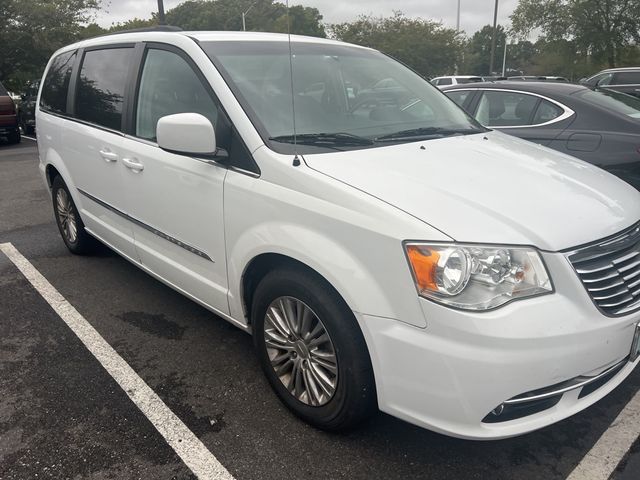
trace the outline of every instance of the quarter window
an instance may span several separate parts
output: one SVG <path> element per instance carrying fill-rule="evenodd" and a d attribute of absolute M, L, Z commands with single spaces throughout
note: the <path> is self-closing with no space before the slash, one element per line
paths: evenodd
<path fill-rule="evenodd" d="M 181 56 L 165 50 L 157 49 L 148 49 L 141 78 L 136 111 L 135 132 L 138 137 L 152 140 L 156 140 L 156 128 L 158 120 L 163 116 L 180 113 L 198 113 L 208 118 L 215 127 L 217 120 L 217 108 L 212 98 L 192 68 Z"/>
<path fill-rule="evenodd" d="M 52 62 L 43 84 L 42 93 L 40 101 L 40 108 L 44 110 L 56 113 L 65 113 L 67 104 L 68 89 L 72 71 L 76 56 L 76 52 L 68 52 L 58 55 Z"/>
<path fill-rule="evenodd" d="M 80 119 L 115 130 L 121 130 L 124 97 L 129 67 L 132 60 L 133 48 L 111 48 L 100 50 L 92 50 L 85 53 L 79 80 L 76 105 L 76 116 Z"/>
<path fill-rule="evenodd" d="M 558 106 L 546 100 L 542 100 L 539 105 L 534 116 L 533 120 L 533 124 L 537 125 L 549 122 L 557 118 L 563 114 L 564 110 Z"/>

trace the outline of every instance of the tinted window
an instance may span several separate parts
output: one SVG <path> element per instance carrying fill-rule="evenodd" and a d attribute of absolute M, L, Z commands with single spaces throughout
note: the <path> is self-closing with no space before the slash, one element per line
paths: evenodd
<path fill-rule="evenodd" d="M 450 78 L 443 78 L 438 81 L 438 85 L 452 85 L 452 79 Z"/>
<path fill-rule="evenodd" d="M 155 140 L 157 121 L 164 116 L 179 113 L 200 113 L 209 119 L 215 127 L 217 119 L 217 108 L 212 98 L 188 63 L 177 54 L 163 50 L 150 49 L 147 53 L 140 84 L 136 115 L 136 135 L 143 138 Z"/>
<path fill-rule="evenodd" d="M 597 91 L 585 90 L 575 94 L 585 101 L 599 106 L 611 111 L 629 116 L 633 118 L 640 118 L 640 99 L 633 96 L 607 89 Z"/>
<path fill-rule="evenodd" d="M 497 127 L 504 126 L 516 126 L 531 125 L 533 120 L 533 113 L 537 105 L 539 99 L 534 96 L 521 93 L 511 92 L 485 91 L 479 103 L 476 115 L 476 119 L 484 125 Z"/>
<path fill-rule="evenodd" d="M 468 90 L 452 90 L 445 92 L 447 96 L 453 100 L 457 104 L 462 107 L 472 92 Z"/>
<path fill-rule="evenodd" d="M 121 130 L 122 109 L 128 71 L 133 52 L 133 48 L 114 48 L 110 49 L 86 51 L 80 74 L 76 104 L 76 116 L 80 119 L 116 130 Z"/>
<path fill-rule="evenodd" d="M 615 75 L 615 80 L 613 83 L 621 85 L 630 84 L 640 84 L 640 72 L 622 72 Z"/>
<path fill-rule="evenodd" d="M 7 91 L 1 83 L 0 84 L 0 95 L 4 96 L 8 95 L 8 93 Z"/>
<path fill-rule="evenodd" d="M 60 55 L 53 60 L 44 80 L 40 102 L 41 109 L 64 114 L 66 110 L 68 89 L 72 71 L 76 56 L 76 52 L 68 52 Z"/>
<path fill-rule="evenodd" d="M 532 123 L 535 125 L 542 124 L 553 120 L 563 114 L 564 110 L 556 105 L 546 100 L 542 100 L 539 105 L 534 116 Z"/>

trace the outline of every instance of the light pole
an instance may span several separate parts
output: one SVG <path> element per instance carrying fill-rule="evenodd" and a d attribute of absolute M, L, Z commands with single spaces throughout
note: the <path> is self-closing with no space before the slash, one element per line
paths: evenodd
<path fill-rule="evenodd" d="M 491 46 L 491 55 L 490 62 L 489 75 L 493 75 L 494 64 L 494 60 L 496 44 L 497 30 L 497 22 L 498 6 L 499 0 L 495 0 L 494 18 L 493 27 L 492 41 Z"/>
<path fill-rule="evenodd" d="M 502 71 L 502 76 L 505 77 L 506 75 L 506 63 L 507 53 L 508 37 L 505 36 L 505 43 L 503 60 Z"/>
<path fill-rule="evenodd" d="M 458 0 L 457 5 L 456 29 L 456 33 L 459 34 L 460 32 L 460 16 L 461 4 L 461 0 Z M 459 70 L 457 62 L 456 62 L 454 71 L 455 75 L 459 75 Z"/>
<path fill-rule="evenodd" d="M 158 5 L 158 24 L 160 25 L 164 25 L 166 24 L 164 7 L 163 2 L 163 0 L 159 0 L 157 1 Z"/>
<path fill-rule="evenodd" d="M 250 6 L 247 10 L 242 13 L 242 21 L 243 31 L 246 31 L 245 15 L 249 13 L 249 11 L 259 2 L 254 2 L 254 3 L 250 5 Z"/>

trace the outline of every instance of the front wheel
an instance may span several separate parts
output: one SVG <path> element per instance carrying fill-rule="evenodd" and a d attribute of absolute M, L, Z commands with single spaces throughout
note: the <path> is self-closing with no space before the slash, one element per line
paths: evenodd
<path fill-rule="evenodd" d="M 263 369 L 273 389 L 284 404 L 299 417 L 316 427 L 332 431 L 346 430 L 355 426 L 373 414 L 377 410 L 375 383 L 366 343 L 352 312 L 333 288 L 318 276 L 301 268 L 289 267 L 269 272 L 255 290 L 252 311 L 254 343 Z"/>

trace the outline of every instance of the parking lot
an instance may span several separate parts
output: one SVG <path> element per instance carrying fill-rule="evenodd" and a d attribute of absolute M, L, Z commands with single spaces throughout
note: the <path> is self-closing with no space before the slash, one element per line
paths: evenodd
<path fill-rule="evenodd" d="M 174 413 L 188 432 L 204 446 L 208 461 L 218 462 L 236 479 L 305 478 L 348 478 L 511 479 L 612 478 L 623 480 L 640 479 L 640 371 L 636 370 L 617 390 L 600 402 L 572 418 L 524 437 L 492 442 L 463 441 L 432 433 L 382 414 L 355 432 L 339 435 L 320 432 L 296 419 L 280 404 L 263 377 L 253 353 L 251 337 L 145 274 L 106 248 L 90 258 L 70 255 L 60 238 L 51 212 L 50 199 L 38 175 L 36 142 L 26 137 L 19 146 L 0 145 L 0 244 L 11 244 L 44 278 L 116 352 L 110 358 L 122 358 L 161 401 L 155 404 Z M 170 437 L 176 431 L 161 426 L 162 416 L 123 389 L 104 360 L 95 357 L 96 345 L 85 345 L 60 315 L 60 304 L 52 304 L 10 258 L 0 252 L 0 480 L 42 478 L 192 479 L 197 452 L 176 447 L 183 439 Z"/>

